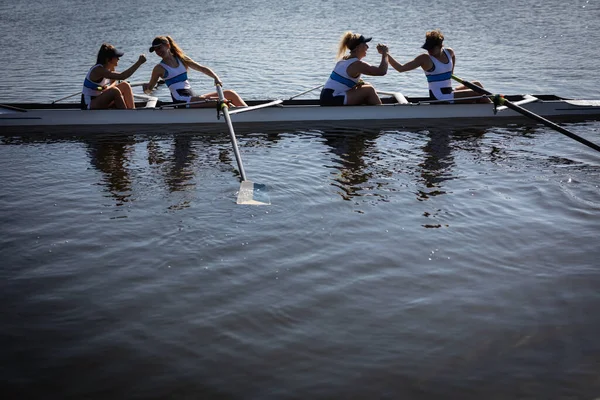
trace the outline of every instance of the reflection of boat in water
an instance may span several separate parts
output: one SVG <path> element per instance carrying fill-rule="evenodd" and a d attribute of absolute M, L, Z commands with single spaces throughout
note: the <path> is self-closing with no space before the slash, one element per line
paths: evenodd
<path fill-rule="evenodd" d="M 407 104 L 401 104 L 393 97 L 385 97 L 381 106 L 362 106 L 320 107 L 317 100 L 249 101 L 249 108 L 241 107 L 229 110 L 236 129 L 245 127 L 266 128 L 273 126 L 290 126 L 309 128 L 349 127 L 366 126 L 371 128 L 392 126 L 423 127 L 433 123 L 451 123 L 461 125 L 497 125 L 531 120 L 509 108 L 496 112 L 492 104 L 452 104 L 431 102 L 426 98 L 409 98 Z M 216 128 L 225 129 L 225 123 L 214 108 L 176 108 L 170 103 L 158 101 L 147 107 L 148 103 L 138 103 L 136 110 L 81 110 L 79 104 L 0 104 L 0 126 L 5 133 L 47 132 L 55 130 L 87 130 L 94 133 L 134 131 L 164 132 L 208 130 Z M 573 100 L 551 95 L 529 96 L 515 95 L 506 98 L 535 114 L 556 120 L 600 119 L 600 100 Z"/>

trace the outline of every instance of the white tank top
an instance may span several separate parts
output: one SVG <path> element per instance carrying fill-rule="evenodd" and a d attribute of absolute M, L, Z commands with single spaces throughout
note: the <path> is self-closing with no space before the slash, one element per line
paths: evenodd
<path fill-rule="evenodd" d="M 431 56 L 430 57 L 434 66 L 430 71 L 425 71 L 425 73 L 428 83 L 430 91 L 437 100 L 454 100 L 454 95 L 451 91 L 448 93 L 442 93 L 442 88 L 449 88 L 444 91 L 448 91 L 452 89 L 452 84 L 451 79 L 453 68 L 452 58 L 449 52 L 445 49 L 442 49 L 448 59 L 448 63 L 443 63 L 436 58 Z"/>
<path fill-rule="evenodd" d="M 191 86 L 188 80 L 187 69 L 185 65 L 179 58 L 175 58 L 179 64 L 174 68 L 161 61 L 160 64 L 165 70 L 165 73 L 163 77 L 173 96 L 177 98 L 178 95 L 177 90 L 180 89 L 191 89 Z"/>
<path fill-rule="evenodd" d="M 103 78 L 100 82 L 95 82 L 91 81 L 90 76 L 91 72 L 97 67 L 103 65 L 97 64 L 90 68 L 87 74 L 83 84 L 82 94 L 85 96 L 94 97 L 98 96 L 102 93 L 102 89 L 98 89 L 106 85 L 111 84 L 112 80 L 107 78 Z"/>
<path fill-rule="evenodd" d="M 324 89 L 331 89 L 334 91 L 333 96 L 343 95 L 346 91 L 352 88 L 357 84 L 360 79 L 360 75 L 356 78 L 349 76 L 347 72 L 347 68 L 354 62 L 358 61 L 358 58 L 351 58 L 346 60 L 342 60 L 336 63 L 334 69 L 329 78 L 324 85 Z"/>

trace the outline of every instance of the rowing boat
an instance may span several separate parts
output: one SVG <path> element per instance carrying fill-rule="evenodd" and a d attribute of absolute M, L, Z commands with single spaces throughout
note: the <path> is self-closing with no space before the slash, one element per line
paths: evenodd
<path fill-rule="evenodd" d="M 232 108 L 229 113 L 236 129 L 291 125 L 301 129 L 363 126 L 402 127 L 427 126 L 433 124 L 472 125 L 494 125 L 521 122 L 525 122 L 527 118 L 513 110 L 484 103 L 452 104 L 430 101 L 426 98 L 408 98 L 406 103 L 400 102 L 397 96 L 382 97 L 383 104 L 378 106 L 353 106 L 327 107 L 319 106 L 317 99 L 307 99 L 248 101 L 248 107 Z M 178 108 L 172 103 L 161 101 L 154 97 L 147 96 L 144 100 L 136 103 L 137 108 L 133 110 L 81 110 L 78 103 L 50 104 L 16 103 L 0 105 L 0 128 L 4 134 L 63 131 L 117 132 L 132 131 L 174 132 L 183 130 L 188 132 L 207 131 L 218 129 L 220 133 L 225 127 L 222 113 L 213 108 Z M 567 121 L 600 120 L 600 100 L 575 100 L 552 95 L 512 95 L 505 98 L 538 115 L 556 120 Z"/>

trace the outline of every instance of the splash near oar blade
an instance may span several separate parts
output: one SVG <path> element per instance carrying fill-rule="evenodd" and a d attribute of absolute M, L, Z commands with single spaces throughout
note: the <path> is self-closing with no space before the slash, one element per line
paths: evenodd
<path fill-rule="evenodd" d="M 523 108 L 516 104 L 515 104 L 501 96 L 495 95 L 495 99 L 500 104 L 505 106 L 521 114 L 537 121 L 571 138 L 595 150 L 600 152 L 600 146 L 583 138 L 559 125 L 530 111 Z M 492 93 L 468 81 L 466 81 L 452 74 L 452 79 L 462 84 L 472 90 L 479 93 L 491 96 L 494 96 Z"/>
<path fill-rule="evenodd" d="M 266 190 L 266 186 L 262 184 L 258 184 L 251 181 L 242 181 L 240 187 L 238 194 L 237 200 L 237 204 L 256 205 L 270 205 L 270 199 Z"/>

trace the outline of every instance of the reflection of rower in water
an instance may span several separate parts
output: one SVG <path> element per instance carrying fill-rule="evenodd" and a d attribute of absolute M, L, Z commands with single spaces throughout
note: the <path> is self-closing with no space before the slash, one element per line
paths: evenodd
<path fill-rule="evenodd" d="M 421 175 L 429 191 L 418 190 L 418 200 L 424 200 L 444 193 L 442 185 L 445 181 L 455 179 L 451 170 L 455 165 L 454 161 L 453 150 L 462 145 L 456 145 L 462 140 L 468 140 L 470 144 L 478 145 L 478 140 L 472 140 L 481 138 L 486 132 L 486 129 L 474 128 L 465 128 L 460 130 L 438 128 L 440 129 L 431 129 L 427 132 L 428 142 L 422 148 L 425 154 L 424 160 L 419 165 L 421 168 Z"/>
<path fill-rule="evenodd" d="M 365 155 L 375 145 L 375 139 L 380 135 L 379 131 L 363 132 L 354 134 L 346 133 L 324 133 L 323 136 L 327 145 L 331 146 L 331 152 L 339 157 L 339 172 L 334 179 L 333 185 L 344 191 L 339 193 L 344 200 L 350 200 L 356 196 L 361 196 L 360 192 L 372 176 L 372 173 L 365 170 L 369 167 L 364 159 Z"/>
<path fill-rule="evenodd" d="M 421 175 L 425 182 L 426 187 L 431 190 L 427 191 L 423 190 L 418 190 L 418 200 L 425 200 L 432 196 L 435 196 L 446 193 L 442 190 L 441 184 L 446 180 L 455 178 L 447 173 L 454 164 L 454 159 L 451 152 L 451 148 L 450 144 L 452 132 L 449 130 L 430 130 L 427 134 L 429 140 L 423 148 L 425 155 L 423 162 L 418 165 L 421 167 Z"/>
<path fill-rule="evenodd" d="M 165 165 L 165 182 L 170 192 L 186 191 L 190 187 L 194 188 L 193 180 L 194 176 L 193 163 L 197 158 L 197 154 L 193 147 L 193 141 L 192 136 L 186 135 L 174 135 L 171 147 L 172 151 L 169 156 L 162 150 L 160 144 L 152 140 L 148 141 L 147 149 L 148 153 L 148 160 L 150 165 Z"/>
<path fill-rule="evenodd" d="M 89 138 L 84 141 L 88 148 L 87 152 L 90 157 L 90 164 L 95 168 L 104 174 L 104 183 L 108 190 L 117 201 L 116 205 L 120 206 L 129 201 L 132 195 L 131 180 L 128 170 L 128 166 L 131 161 L 131 155 L 135 141 L 133 136 L 124 135 L 117 137 L 113 136 L 103 139 L 102 138 L 96 139 Z"/>

